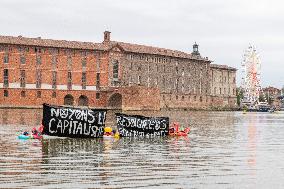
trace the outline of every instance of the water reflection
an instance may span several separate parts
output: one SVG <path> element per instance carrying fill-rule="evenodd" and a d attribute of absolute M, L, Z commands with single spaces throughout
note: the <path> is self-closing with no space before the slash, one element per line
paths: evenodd
<path fill-rule="evenodd" d="M 254 168 L 256 165 L 256 135 L 257 131 L 256 124 L 256 117 L 251 117 L 248 124 L 248 144 L 249 156 L 248 163 L 251 168 Z"/>
<path fill-rule="evenodd" d="M 131 114 L 142 114 L 148 116 L 169 116 L 171 122 L 176 121 L 182 125 L 191 127 L 191 132 L 188 138 L 180 137 L 170 137 L 147 139 L 137 138 L 107 139 L 73 139 L 69 138 L 21 141 L 16 138 L 16 132 L 20 130 L 28 130 L 40 124 L 41 116 L 41 110 L 0 110 L 0 119 L 1 123 L 0 130 L 0 188 L 33 188 L 37 187 L 46 188 L 135 188 L 139 187 L 150 188 L 278 188 L 283 185 L 283 177 L 284 163 L 280 160 L 284 155 L 284 114 L 265 114 L 249 113 L 245 115 L 238 112 L 191 112 L 187 111 L 141 112 L 127 112 Z M 108 112 L 107 125 L 113 126 L 115 123 L 114 112 Z M 274 176 L 270 175 L 272 169 Z"/>
<path fill-rule="evenodd" d="M 0 125 L 8 125 L 6 124 L 17 125 L 38 125 L 41 123 L 42 115 L 42 110 L 40 109 L 0 109 L 0 117 L 1 115 L 2 119 L 0 119 Z"/>

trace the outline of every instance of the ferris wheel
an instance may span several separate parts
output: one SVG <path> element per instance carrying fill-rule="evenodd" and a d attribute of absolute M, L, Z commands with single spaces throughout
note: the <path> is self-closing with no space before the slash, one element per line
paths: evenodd
<path fill-rule="evenodd" d="M 244 94 L 243 101 L 248 102 L 250 102 L 250 104 L 255 104 L 259 102 L 259 97 L 261 88 L 260 83 L 260 75 L 261 63 L 259 55 L 255 47 L 250 45 L 245 51 L 243 56 L 242 67 L 242 87 L 244 91 Z"/>

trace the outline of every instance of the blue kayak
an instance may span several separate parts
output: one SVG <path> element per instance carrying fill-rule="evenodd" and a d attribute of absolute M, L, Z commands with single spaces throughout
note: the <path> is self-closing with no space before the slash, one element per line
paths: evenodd
<path fill-rule="evenodd" d="M 24 140 L 29 139 L 30 139 L 30 136 L 28 135 L 18 135 L 18 139 L 26 139 Z"/>

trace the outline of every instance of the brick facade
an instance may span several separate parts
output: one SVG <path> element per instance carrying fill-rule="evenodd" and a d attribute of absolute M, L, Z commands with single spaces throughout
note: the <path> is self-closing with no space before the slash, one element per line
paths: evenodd
<path fill-rule="evenodd" d="M 147 109 L 158 110 L 162 108 L 182 108 L 205 109 L 215 106 L 216 96 L 225 104 L 235 97 L 235 77 L 236 70 L 228 67 L 218 68 L 210 66 L 211 61 L 200 56 L 197 43 L 195 44 L 193 53 L 186 53 L 178 51 L 147 46 L 111 41 L 110 32 L 105 31 L 103 43 L 92 43 L 35 38 L 13 37 L 0 36 L 0 106 L 41 106 L 41 103 L 79 105 L 85 105 L 102 108 L 121 108 L 129 110 L 142 110 Z M 221 88 L 228 91 L 229 95 L 217 95 L 211 91 L 220 86 L 216 80 L 220 74 L 228 74 L 228 82 L 223 82 Z"/>
<path fill-rule="evenodd" d="M 221 65 L 211 64 L 210 66 L 211 72 L 210 77 L 211 75 L 211 90 L 212 102 L 211 106 L 214 108 L 236 108 L 237 104 L 236 93 L 237 93 L 236 88 L 236 69 L 225 65 Z"/>

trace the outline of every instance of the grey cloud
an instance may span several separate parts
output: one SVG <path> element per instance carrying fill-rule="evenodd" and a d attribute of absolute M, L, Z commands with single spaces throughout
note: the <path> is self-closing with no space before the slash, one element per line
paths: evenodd
<path fill-rule="evenodd" d="M 32 37 L 41 36 L 45 38 L 87 41 L 102 42 L 102 32 L 107 29 L 111 31 L 113 40 L 156 46 L 191 52 L 193 42 L 197 41 L 200 45 L 200 50 L 203 56 L 207 56 L 218 64 L 226 64 L 240 69 L 243 52 L 250 43 L 258 46 L 262 61 L 262 82 L 264 86 L 273 84 L 281 88 L 284 78 L 280 68 L 284 66 L 283 57 L 284 40 L 283 36 L 284 30 L 284 11 L 283 13 L 284 2 L 277 0 L 197 0 L 130 0 L 83 0 L 79 1 L 61 0 L 38 1 L 34 0 L 1 0 L 0 9 L 1 35 L 22 35 Z M 240 71 L 238 74 L 240 79 Z"/>

